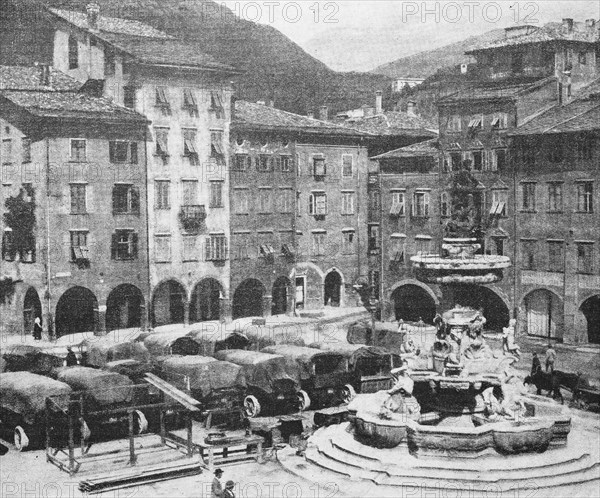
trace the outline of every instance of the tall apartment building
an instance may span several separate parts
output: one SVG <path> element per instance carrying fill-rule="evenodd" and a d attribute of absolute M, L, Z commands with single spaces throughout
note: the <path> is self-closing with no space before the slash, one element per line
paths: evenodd
<path fill-rule="evenodd" d="M 581 332 L 586 316 L 574 302 L 598 294 L 592 278 L 581 276 L 582 284 L 568 284 L 564 276 L 563 288 L 569 287 L 570 311 L 565 303 L 546 297 L 523 295 L 536 291 L 531 275 L 518 269 L 523 263 L 520 238 L 535 239 L 533 235 L 526 233 L 533 224 L 547 226 L 536 211 L 522 205 L 523 200 L 532 198 L 531 176 L 525 177 L 516 164 L 510 149 L 510 136 L 542 118 L 537 116 L 573 108 L 574 100 L 598 75 L 597 61 L 599 33 L 597 24 L 592 19 L 580 24 L 567 19 L 562 23 L 540 28 L 529 26 L 506 29 L 506 38 L 470 52 L 477 60 L 480 81 L 468 88 L 438 100 L 440 136 L 438 141 L 407 147 L 376 157 L 379 161 L 378 177 L 372 183 L 381 185 L 382 207 L 382 243 L 389 246 L 376 264 L 384 272 L 381 285 L 384 313 L 388 317 L 431 320 L 435 312 L 458 303 L 483 308 L 491 328 L 500 329 L 512 315 L 519 319 L 520 331 L 568 341 L 585 341 L 585 334 Z M 480 232 L 476 235 L 484 253 L 509 255 L 514 263 L 500 282 L 488 285 L 456 287 L 424 284 L 415 279 L 408 257 L 419 252 L 439 252 L 444 227 L 451 214 L 452 198 L 451 194 L 458 177 L 468 178 Z M 548 246 L 554 261 L 566 253 L 560 244 L 577 231 L 572 224 L 594 222 L 593 215 L 553 224 L 554 234 Z M 541 150 L 541 140 L 529 142 L 529 149 L 552 156 L 559 145 L 549 140 Z M 564 174 L 569 168 L 582 181 L 586 167 L 571 159 L 564 160 Z M 590 249 L 582 242 L 590 234 L 582 228 L 581 250 L 587 255 Z M 589 182 L 583 182 L 585 193 L 591 198 L 594 194 Z M 539 172 L 552 170 L 553 166 L 538 162 Z M 580 285 L 585 285 L 584 291 L 574 290 Z M 579 133 L 590 133 L 586 128 Z"/>
<path fill-rule="evenodd" d="M 114 103 L 138 111 L 151 121 L 146 143 L 148 179 L 147 191 L 149 254 L 150 272 L 149 317 L 151 326 L 227 317 L 229 306 L 229 256 L 228 158 L 231 88 L 230 77 L 238 72 L 234 68 L 214 61 L 193 43 L 183 42 L 140 22 L 106 16 L 96 4 L 89 4 L 85 12 L 48 9 L 28 13 L 16 6 L 19 15 L 8 12 L 7 30 L 18 30 L 13 36 L 16 41 L 29 35 L 22 30 L 34 29 L 39 35 L 30 47 L 7 46 L 13 57 L 44 61 L 79 81 L 91 92 L 111 98 Z M 33 28 L 26 25 L 27 15 L 33 16 Z"/>
<path fill-rule="evenodd" d="M 117 105 L 105 98 L 90 96 L 78 81 L 47 66 L 31 67 L 0 66 L 0 172 L 1 180 L 0 203 L 3 215 L 0 219 L 2 238 L 0 325 L 2 334 L 31 334 L 35 318 L 41 318 L 44 328 L 57 336 L 80 331 L 102 332 L 108 329 L 145 326 L 148 289 L 148 272 L 146 218 L 146 163 L 145 148 L 147 120 L 135 111 Z"/>

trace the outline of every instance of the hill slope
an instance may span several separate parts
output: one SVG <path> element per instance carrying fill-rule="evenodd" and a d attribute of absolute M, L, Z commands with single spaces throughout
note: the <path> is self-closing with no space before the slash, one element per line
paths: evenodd
<path fill-rule="evenodd" d="M 101 15 L 129 18 L 141 21 L 175 36 L 200 43 L 204 51 L 220 61 L 234 65 L 246 72 L 236 80 L 238 97 L 253 101 L 274 98 L 277 107 L 302 114 L 326 104 L 334 111 L 355 107 L 374 100 L 374 91 L 390 87 L 390 81 L 386 76 L 367 73 L 338 73 L 308 54 L 276 29 L 237 18 L 229 9 L 210 0 L 102 0 L 101 5 Z M 19 0 L 24 2 L 41 4 L 52 7 L 82 11 L 90 0 Z"/>
<path fill-rule="evenodd" d="M 380 74 L 393 78 L 407 77 L 409 76 L 426 78 L 434 74 L 441 69 L 455 66 L 465 62 L 474 62 L 473 58 L 464 54 L 464 52 L 474 47 L 500 38 L 504 36 L 504 30 L 492 30 L 481 35 L 470 37 L 462 41 L 444 46 L 439 48 L 415 54 L 377 67 L 370 72 Z"/>

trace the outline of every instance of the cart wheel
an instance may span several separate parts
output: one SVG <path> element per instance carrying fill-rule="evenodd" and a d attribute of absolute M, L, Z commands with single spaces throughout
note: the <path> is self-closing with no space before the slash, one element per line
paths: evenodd
<path fill-rule="evenodd" d="M 148 421 L 144 413 L 139 410 L 136 410 L 132 413 L 134 413 L 134 421 L 136 422 L 136 426 L 137 428 L 136 433 L 139 434 L 145 433 L 148 429 Z"/>
<path fill-rule="evenodd" d="M 303 390 L 300 390 L 298 394 L 299 402 L 299 410 L 302 411 L 309 409 L 311 402 L 309 395 Z"/>
<path fill-rule="evenodd" d="M 82 420 L 82 436 L 84 441 L 88 441 L 91 436 L 91 430 L 90 430 L 88 425 L 85 420 Z"/>
<path fill-rule="evenodd" d="M 342 399 L 344 403 L 348 403 L 349 402 L 356 396 L 356 392 L 353 386 L 349 384 L 346 384 L 342 390 Z"/>
<path fill-rule="evenodd" d="M 18 452 L 24 451 L 28 447 L 30 443 L 29 439 L 24 430 L 21 426 L 16 426 L 14 430 L 14 445 Z"/>
<path fill-rule="evenodd" d="M 247 395 L 244 400 L 244 411 L 247 417 L 251 418 L 255 417 L 259 415 L 261 410 L 261 406 L 260 403 L 256 397 L 252 395 Z"/>

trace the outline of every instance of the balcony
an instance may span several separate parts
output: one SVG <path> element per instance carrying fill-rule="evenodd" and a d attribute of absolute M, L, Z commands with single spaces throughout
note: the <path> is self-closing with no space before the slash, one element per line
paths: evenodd
<path fill-rule="evenodd" d="M 204 223 L 207 215 L 206 210 L 204 205 L 184 205 L 180 207 L 179 218 L 181 224 L 186 232 L 191 233 L 197 233 L 204 229 Z"/>

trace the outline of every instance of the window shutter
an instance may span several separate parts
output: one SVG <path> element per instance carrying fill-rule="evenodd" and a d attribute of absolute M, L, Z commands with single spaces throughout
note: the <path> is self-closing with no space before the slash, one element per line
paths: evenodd
<path fill-rule="evenodd" d="M 137 187 L 131 187 L 131 211 L 136 214 L 140 214 L 140 195 L 139 188 Z"/>
<path fill-rule="evenodd" d="M 425 194 L 424 197 L 424 214 L 425 216 L 429 216 L 429 194 Z"/>
<path fill-rule="evenodd" d="M 415 210 L 416 204 L 416 199 L 415 195 L 413 195 L 412 200 L 411 209 L 411 213 L 413 217 L 416 215 L 416 208 Z"/>
<path fill-rule="evenodd" d="M 113 214 L 118 212 L 119 205 L 118 200 L 118 193 L 119 187 L 116 185 L 114 185 L 112 191 L 112 208 Z"/>
<path fill-rule="evenodd" d="M 135 164 L 139 163 L 138 162 L 138 146 L 137 142 L 131 142 L 130 145 L 130 163 Z"/>
<path fill-rule="evenodd" d="M 116 260 L 117 258 L 117 245 L 118 237 L 116 233 L 113 233 L 111 237 L 111 259 Z"/>
<path fill-rule="evenodd" d="M 223 260 L 229 259 L 228 258 L 228 242 L 226 237 L 223 237 Z"/>
<path fill-rule="evenodd" d="M 115 143 L 114 141 L 110 141 L 109 144 L 109 159 L 111 163 L 114 163 L 115 161 Z"/>
<path fill-rule="evenodd" d="M 314 208 L 314 194 L 310 194 L 309 197 L 309 214 L 312 215 L 313 215 L 315 211 Z"/>
<path fill-rule="evenodd" d="M 211 256 L 211 238 L 209 237 L 207 237 L 205 241 L 205 259 L 206 261 L 210 261 L 212 259 Z"/>
<path fill-rule="evenodd" d="M 132 240 L 132 258 L 137 260 L 138 256 L 138 249 L 139 237 L 137 233 L 133 233 L 131 234 Z"/>

